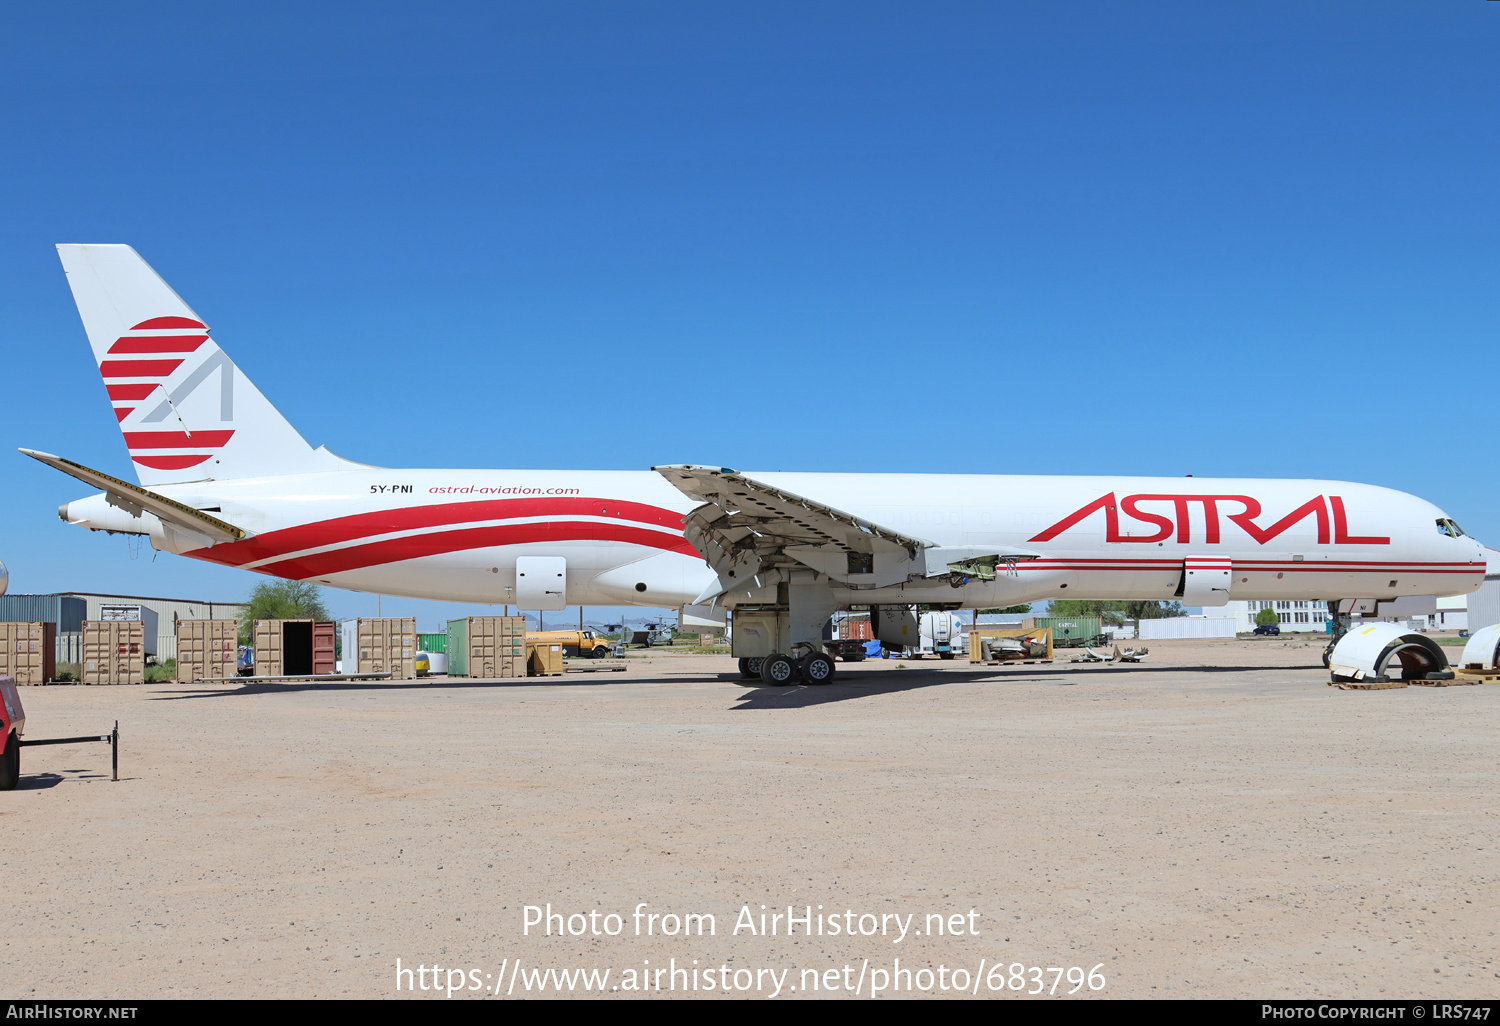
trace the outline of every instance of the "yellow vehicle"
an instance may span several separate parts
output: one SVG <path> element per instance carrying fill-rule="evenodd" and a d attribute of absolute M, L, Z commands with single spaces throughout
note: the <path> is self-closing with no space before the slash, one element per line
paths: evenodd
<path fill-rule="evenodd" d="M 563 646 L 564 655 L 602 658 L 610 654 L 611 641 L 590 630 L 569 630 L 563 631 L 526 632 L 526 642 L 534 643 L 557 644 Z"/>

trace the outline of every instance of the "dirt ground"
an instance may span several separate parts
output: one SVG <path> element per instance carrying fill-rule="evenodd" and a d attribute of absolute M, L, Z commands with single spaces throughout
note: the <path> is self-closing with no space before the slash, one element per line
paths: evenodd
<path fill-rule="evenodd" d="M 660 996 L 769 996 L 780 972 L 780 997 L 860 995 L 887 978 L 883 996 L 1007 996 L 1096 973 L 1075 997 L 1497 998 L 1500 685 L 1351 692 L 1328 688 L 1316 646 L 1278 640 L 1153 642 L 1141 666 L 1043 665 L 988 669 L 931 661 L 842 663 L 834 685 L 777 689 L 740 681 L 727 655 L 633 658 L 628 670 L 525 681 L 22 688 L 32 739 L 121 729 L 121 781 L 111 783 L 106 745 L 25 748 L 20 790 L 0 794 L 0 862 L 12 896 L 0 959 L 3 998 L 413 996 L 453 1000 L 569 992 L 541 970 L 611 970 L 602 989 L 620 998 L 654 977 Z M 714 916 L 713 936 L 662 936 L 688 912 Z M 811 907 L 813 935 L 785 933 L 786 906 Z M 553 937 L 525 923 L 552 905 Z"/>

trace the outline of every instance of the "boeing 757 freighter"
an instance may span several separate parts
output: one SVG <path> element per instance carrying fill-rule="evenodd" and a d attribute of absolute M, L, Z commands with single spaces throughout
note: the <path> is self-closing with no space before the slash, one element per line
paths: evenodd
<path fill-rule="evenodd" d="M 207 324 L 127 245 L 59 245 L 59 254 L 134 469 L 135 483 L 45 453 L 21 450 L 101 491 L 61 506 L 61 519 L 88 529 L 146 535 L 156 549 L 270 575 L 366 592 L 547 610 L 572 605 L 702 606 L 735 611 L 734 646 L 743 670 L 774 683 L 829 680 L 834 668 L 819 639 L 831 614 L 850 606 L 873 607 L 880 637 L 914 639 L 913 607 L 984 608 L 1048 599 L 1175 599 L 1192 606 L 1219 606 L 1231 599 L 1324 599 L 1343 617 L 1359 599 L 1369 605 L 1403 596 L 1456 595 L 1479 589 L 1486 570 L 1486 551 L 1437 506 L 1411 495 L 1377 486 L 1322 480 L 740 472 L 720 467 L 674 464 L 641 471 L 390 469 L 354 462 L 308 444 L 214 341 Z"/>

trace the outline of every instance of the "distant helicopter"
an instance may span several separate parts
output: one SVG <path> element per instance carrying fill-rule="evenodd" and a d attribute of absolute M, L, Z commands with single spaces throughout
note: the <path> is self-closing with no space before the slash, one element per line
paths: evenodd
<path fill-rule="evenodd" d="M 675 624 L 660 622 L 648 622 L 640 626 L 633 628 L 622 623 L 604 625 L 605 629 L 611 633 L 618 632 L 620 636 L 619 643 L 623 645 L 637 645 L 648 648 L 655 646 L 664 646 L 673 643 Z"/>

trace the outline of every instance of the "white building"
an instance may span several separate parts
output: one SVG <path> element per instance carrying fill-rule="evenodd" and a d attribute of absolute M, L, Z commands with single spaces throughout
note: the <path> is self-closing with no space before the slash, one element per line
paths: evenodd
<path fill-rule="evenodd" d="M 1250 632 L 1257 626 L 1256 619 L 1261 610 L 1269 609 L 1276 613 L 1281 632 L 1301 632 L 1326 633 L 1328 621 L 1327 603 L 1323 601 L 1275 600 L 1271 601 L 1232 601 L 1227 603 L 1225 612 L 1234 615 L 1238 632 Z M 1380 620 L 1408 624 L 1412 630 L 1463 630 L 1469 627 L 1468 596 L 1458 596 L 1433 599 L 1429 596 L 1425 598 L 1403 599 L 1393 615 L 1380 616 Z M 1383 609 L 1390 609 L 1391 605 L 1383 605 Z"/>
<path fill-rule="evenodd" d="M 1327 602 L 1319 600 L 1279 600 L 1255 601 L 1231 600 L 1224 608 L 1225 614 L 1234 616 L 1237 632 L 1252 632 L 1257 625 L 1257 617 L 1262 610 L 1269 609 L 1277 614 L 1280 628 L 1283 632 L 1303 632 L 1326 633 L 1328 618 Z"/>

